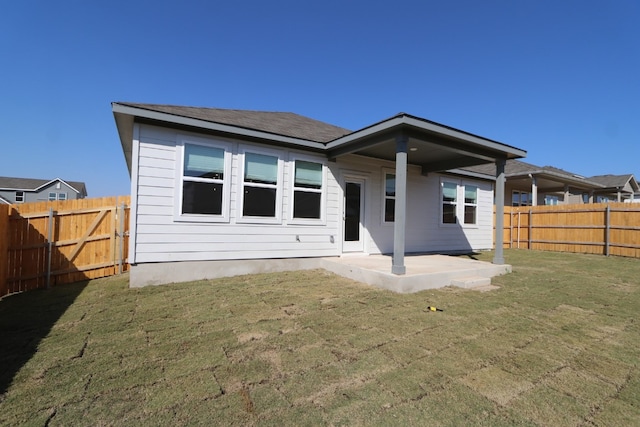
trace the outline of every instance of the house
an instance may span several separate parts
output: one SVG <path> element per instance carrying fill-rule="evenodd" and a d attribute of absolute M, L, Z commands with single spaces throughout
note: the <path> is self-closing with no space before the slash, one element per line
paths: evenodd
<path fill-rule="evenodd" d="M 59 178 L 49 180 L 24 178 L 0 177 L 0 199 L 1 199 L 11 204 L 28 202 L 79 199 L 85 198 L 87 194 L 86 186 L 84 182 L 78 182 L 66 181 Z"/>
<path fill-rule="evenodd" d="M 505 204 L 513 206 L 529 206 L 567 204 L 596 203 L 611 201 L 622 201 L 634 198 L 634 194 L 638 192 L 638 184 L 632 175 L 609 175 L 586 177 L 551 166 L 538 166 L 515 159 L 506 160 L 505 171 Z M 471 172 L 491 175 L 495 173 L 496 166 L 492 164 L 484 164 L 465 168 L 466 172 Z"/>
<path fill-rule="evenodd" d="M 493 213 L 494 187 L 499 200 L 504 198 L 504 160 L 525 157 L 524 150 L 404 113 L 353 131 L 291 113 L 235 110 L 114 102 L 112 109 L 131 179 L 130 286 L 137 286 L 243 273 L 259 272 L 283 263 L 360 254 L 393 254 L 391 274 L 405 274 L 404 253 L 457 252 L 493 248 Z M 466 172 L 460 168 L 485 163 L 498 164 L 494 175 Z M 501 233 L 498 233 L 494 263 L 503 264 Z"/>
<path fill-rule="evenodd" d="M 600 184 L 605 187 L 594 191 L 594 195 L 597 202 L 632 202 L 640 197 L 640 186 L 632 174 L 626 174 L 624 175 L 603 175 L 593 176 L 587 179 L 593 182 Z"/>

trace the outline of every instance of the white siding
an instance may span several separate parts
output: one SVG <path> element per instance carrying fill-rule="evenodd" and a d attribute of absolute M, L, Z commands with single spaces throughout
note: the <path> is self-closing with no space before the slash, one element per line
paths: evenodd
<path fill-rule="evenodd" d="M 282 196 L 282 220 L 280 224 L 243 223 L 238 214 L 238 202 L 241 179 L 238 150 L 247 143 L 231 141 L 233 154 L 231 176 L 230 216 L 228 222 L 191 222 L 187 220 L 176 221 L 174 216 L 175 206 L 178 201 L 176 187 L 180 183 L 176 178 L 179 165 L 176 161 L 177 155 L 176 147 L 181 134 L 174 131 L 141 124 L 139 137 L 140 143 L 138 169 L 135 259 L 137 263 L 190 260 L 216 260 L 266 258 L 310 257 L 340 255 L 340 240 L 338 233 L 340 216 L 337 183 L 328 167 L 326 195 L 326 215 L 324 223 L 309 225 L 288 225 L 290 208 L 290 182 L 291 174 L 289 158 L 292 153 L 286 149 L 278 150 L 284 161 Z M 203 135 L 192 135 L 201 140 L 209 138 Z M 317 161 L 323 161 L 323 157 L 319 156 Z"/>
<path fill-rule="evenodd" d="M 228 222 L 194 222 L 176 218 L 176 205 L 179 201 L 176 187 L 180 185 L 177 146 L 184 133 L 148 125 L 139 125 L 139 156 L 134 170 L 139 176 L 132 178 L 132 194 L 137 200 L 132 230 L 136 235 L 131 239 L 136 263 L 179 261 L 336 256 L 342 253 L 343 183 L 344 174 L 357 173 L 365 177 L 365 253 L 389 253 L 393 251 L 393 224 L 383 224 L 383 170 L 395 168 L 393 163 L 357 156 L 347 156 L 335 162 L 324 162 L 327 167 L 324 221 L 311 225 L 293 223 L 290 218 L 292 159 L 300 155 L 309 156 L 314 154 L 263 146 L 268 150 L 277 150 L 284 161 L 282 192 L 282 222 L 275 224 L 243 222 L 238 212 L 241 185 L 239 151 L 248 143 L 226 140 L 232 152 L 229 213 Z M 440 224 L 440 174 L 422 176 L 418 167 L 410 166 L 408 176 L 408 202 L 406 240 L 406 252 L 426 252 L 488 249 L 492 247 L 493 195 L 491 182 L 465 180 L 455 177 L 450 180 L 478 185 L 478 225 L 453 226 Z M 203 135 L 189 135 L 200 140 L 221 140 Z M 318 161 L 324 161 L 322 156 L 317 156 Z"/>
<path fill-rule="evenodd" d="M 493 245 L 493 195 L 492 182 L 482 181 L 431 173 L 423 177 L 420 167 L 409 165 L 407 180 L 407 208 L 405 244 L 407 253 L 416 252 L 458 251 L 491 249 Z M 363 172 L 367 177 L 365 190 L 367 239 L 365 243 L 365 252 L 372 253 L 393 253 L 393 224 L 383 223 L 383 178 L 384 170 L 394 174 L 395 163 L 358 156 L 348 156 L 337 162 L 342 171 Z M 441 178 L 462 184 L 471 184 L 478 187 L 478 220 L 476 225 L 442 225 L 440 219 L 441 215 L 440 182 Z"/>

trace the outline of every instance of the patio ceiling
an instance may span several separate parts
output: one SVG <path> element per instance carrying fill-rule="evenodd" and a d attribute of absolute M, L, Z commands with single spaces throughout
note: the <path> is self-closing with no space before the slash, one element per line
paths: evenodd
<path fill-rule="evenodd" d="M 402 113 L 389 119 L 327 143 L 327 154 L 329 158 L 335 158 L 348 154 L 355 154 L 392 161 L 396 160 L 397 142 L 400 137 L 407 140 L 407 163 L 421 166 L 423 174 L 494 162 L 498 159 L 512 159 L 526 156 L 526 151 L 413 116 Z"/>

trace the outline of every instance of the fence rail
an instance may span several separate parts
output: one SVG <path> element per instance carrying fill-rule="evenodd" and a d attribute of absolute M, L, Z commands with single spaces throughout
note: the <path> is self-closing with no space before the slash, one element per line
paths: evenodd
<path fill-rule="evenodd" d="M 565 252 L 587 253 L 640 258 L 640 206 L 626 203 L 605 203 L 597 204 L 521 207 L 505 207 L 504 218 L 504 247 Z"/>
<path fill-rule="evenodd" d="M 0 206 L 0 296 L 11 293 L 40 288 L 48 288 L 56 285 L 112 275 L 128 270 L 127 258 L 128 242 L 128 221 L 130 196 L 47 202 L 40 202 Z"/>

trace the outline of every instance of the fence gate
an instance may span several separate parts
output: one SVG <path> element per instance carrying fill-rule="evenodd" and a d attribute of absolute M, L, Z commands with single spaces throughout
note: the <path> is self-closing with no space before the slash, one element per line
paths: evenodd
<path fill-rule="evenodd" d="M 8 218 L 7 231 L 8 238 L 6 274 L 6 293 L 10 293 L 40 288 L 48 288 L 56 285 L 118 274 L 129 269 L 126 263 L 128 236 L 127 230 L 129 205 L 129 197 L 112 198 L 86 199 L 61 202 L 48 202 L 13 205 Z"/>

